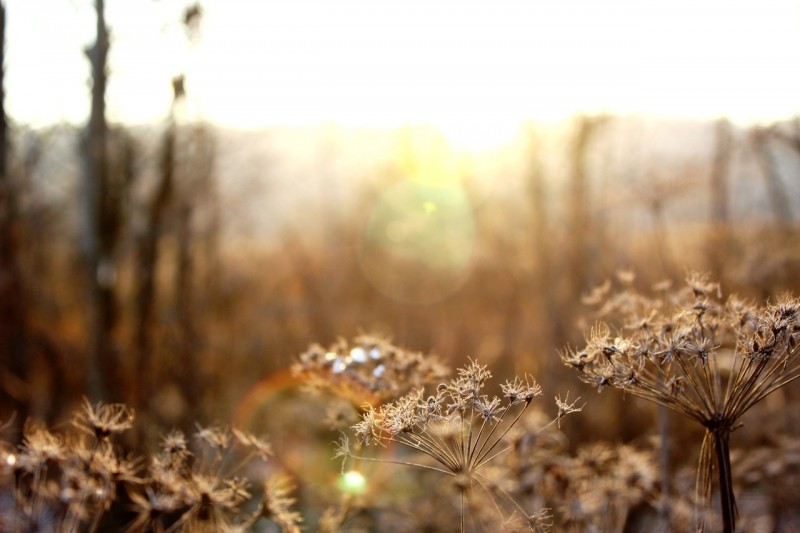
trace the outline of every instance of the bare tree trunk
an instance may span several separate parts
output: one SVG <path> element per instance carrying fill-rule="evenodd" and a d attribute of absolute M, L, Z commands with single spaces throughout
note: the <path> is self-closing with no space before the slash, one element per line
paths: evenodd
<path fill-rule="evenodd" d="M 715 131 L 716 139 L 715 148 L 710 177 L 711 201 L 711 227 L 708 262 L 713 275 L 717 280 L 721 278 L 729 246 L 729 209 L 728 186 L 728 173 L 733 141 L 729 123 L 722 119 L 717 122 Z"/>
<path fill-rule="evenodd" d="M 193 133 L 193 144 L 197 146 L 192 152 L 197 155 L 193 158 L 192 173 L 198 177 L 198 189 L 202 192 L 203 216 L 202 225 L 195 240 L 203 266 L 201 279 L 196 280 L 200 287 L 212 288 L 217 286 L 221 272 L 222 266 L 219 254 L 219 245 L 221 237 L 222 225 L 220 200 L 214 171 L 216 146 L 212 133 L 207 127 L 199 126 Z M 198 277 L 201 269 L 198 269 Z"/>
<path fill-rule="evenodd" d="M 548 193 L 541 155 L 542 151 L 535 138 L 535 132 L 532 131 L 528 159 L 527 183 L 531 212 L 531 246 L 534 252 L 533 282 L 526 287 L 531 296 L 536 295 L 538 309 L 536 313 L 540 316 L 555 316 L 558 298 L 553 284 L 552 229 L 549 222 Z M 557 320 L 545 320 L 543 324 L 542 339 L 551 346 L 558 346 L 566 341 L 565 324 Z M 553 368 L 549 357 L 544 362 L 547 369 Z M 515 298 L 521 301 L 526 301 L 528 296 Z"/>
<path fill-rule="evenodd" d="M 668 224 L 665 219 L 664 212 L 664 204 L 661 198 L 652 198 L 649 204 L 649 208 L 652 220 L 653 241 L 655 246 L 655 252 L 663 274 L 668 280 L 676 270 L 673 267 L 674 263 L 668 244 Z"/>
<path fill-rule="evenodd" d="M 8 159 L 8 127 L 5 110 L 4 71 L 6 10 L 4 4 L 0 1 L 0 366 L 0 394 L 9 401 L 4 403 L 19 415 L 17 420 L 24 421 L 27 416 L 28 401 L 26 351 L 26 310 L 21 271 L 18 262 L 18 243 L 16 224 L 16 191 L 9 174 Z M 2 421 L 7 420 L 11 413 L 1 413 Z"/>
<path fill-rule="evenodd" d="M 8 185 L 9 179 L 7 173 L 8 166 L 7 162 L 8 142 L 8 131 L 7 118 L 5 112 L 5 91 L 4 84 L 5 62 L 5 40 L 6 12 L 4 4 L 0 0 L 0 142 L 0 183 L 3 187 L 3 192 L 8 189 Z M 0 213 L 4 218 L 8 218 L 8 211 L 4 208 Z"/>
<path fill-rule="evenodd" d="M 767 132 L 758 128 L 751 130 L 751 142 L 766 181 L 766 187 L 772 210 L 780 227 L 785 228 L 791 224 L 792 218 L 792 212 L 785 186 L 781 179 L 774 156 L 769 145 L 769 137 Z"/>
<path fill-rule="evenodd" d="M 571 296 L 574 299 L 589 288 L 589 262 L 588 246 L 590 239 L 591 224 L 589 212 L 589 206 L 590 186 L 587 165 L 587 158 L 590 142 L 602 120 L 601 118 L 584 116 L 579 121 L 575 140 L 572 149 L 572 172 L 570 178 L 568 194 L 568 238 L 569 245 Z"/>
<path fill-rule="evenodd" d="M 793 120 L 793 133 L 786 133 L 775 127 L 771 128 L 770 131 L 771 135 L 787 145 L 790 148 L 800 155 L 800 115 Z"/>
<path fill-rule="evenodd" d="M 147 213 L 146 229 L 139 242 L 138 255 L 134 334 L 133 344 L 136 355 L 135 382 L 132 403 L 140 406 L 145 398 L 152 394 L 152 350 L 153 318 L 156 296 L 156 274 L 159 261 L 159 243 L 163 228 L 163 220 L 172 201 L 174 188 L 175 148 L 175 126 L 174 117 L 172 117 L 165 133 L 161 154 L 160 167 L 160 180 Z"/>
<path fill-rule="evenodd" d="M 203 320 L 203 314 L 198 311 L 198 300 L 208 301 L 214 285 L 208 283 L 213 279 L 211 263 L 217 261 L 214 238 L 220 227 L 218 207 L 216 203 L 214 174 L 215 142 L 209 130 L 202 126 L 195 126 L 187 135 L 185 166 L 181 167 L 182 192 L 176 199 L 176 226 L 177 247 L 175 289 L 175 306 L 177 319 L 179 379 L 181 390 L 187 401 L 186 421 L 190 425 L 199 417 L 206 379 L 201 369 L 199 347 L 202 343 L 202 332 L 199 326 Z"/>
<path fill-rule="evenodd" d="M 542 149 L 532 140 L 528 160 L 527 186 L 530 195 L 532 235 L 533 240 L 532 245 L 535 252 L 536 262 L 536 275 L 542 286 L 548 286 L 550 279 L 550 245 L 549 240 L 551 235 L 548 229 L 547 204 L 547 194 L 540 154 Z"/>
<path fill-rule="evenodd" d="M 198 362 L 196 356 L 197 346 L 194 307 L 194 263 L 192 253 L 193 232 L 192 227 L 192 220 L 193 210 L 190 202 L 187 198 L 180 207 L 178 212 L 177 253 L 177 262 L 175 286 L 175 301 L 178 324 L 179 367 L 182 373 L 180 379 L 181 387 L 188 406 L 187 419 L 190 423 L 194 420 L 200 406 L 202 386 L 198 381 L 200 377 L 197 367 Z"/>
<path fill-rule="evenodd" d="M 114 286 L 116 274 L 113 254 L 116 237 L 115 214 L 111 208 L 109 200 L 111 196 L 107 147 L 108 130 L 105 112 L 105 98 L 107 79 L 108 32 L 105 20 L 105 0 L 95 0 L 96 19 L 96 42 L 87 51 L 92 73 L 91 112 L 84 141 L 85 159 L 85 225 L 83 235 L 83 245 L 87 265 L 89 301 L 89 359 L 87 381 L 87 393 L 94 399 L 109 399 L 114 385 L 112 377 L 117 370 L 113 345 L 113 333 L 117 319 L 117 313 Z"/>

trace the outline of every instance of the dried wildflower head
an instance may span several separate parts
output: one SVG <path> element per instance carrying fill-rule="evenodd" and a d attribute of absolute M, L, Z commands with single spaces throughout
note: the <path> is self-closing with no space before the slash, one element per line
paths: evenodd
<path fill-rule="evenodd" d="M 117 487 L 120 482 L 136 482 L 136 460 L 122 458 L 109 446 L 92 447 L 92 449 L 77 444 L 71 447 L 71 453 L 61 465 L 59 500 L 68 507 L 68 512 L 82 520 L 98 510 L 108 510 L 117 497 Z"/>
<path fill-rule="evenodd" d="M 242 445 L 253 450 L 262 460 L 266 460 L 274 454 L 271 444 L 264 437 L 258 437 L 248 432 L 236 428 L 232 428 L 232 432 L 237 441 Z"/>
<path fill-rule="evenodd" d="M 501 385 L 502 394 L 507 400 L 513 404 L 521 402 L 528 404 L 536 397 L 541 394 L 541 388 L 537 382 L 529 375 L 525 375 L 524 380 L 517 376 Z"/>
<path fill-rule="evenodd" d="M 23 441 L 16 453 L 0 442 L 0 459 L 3 463 L 0 491 L 5 495 L 0 503 L 0 531 L 98 531 L 118 526 L 117 520 L 131 510 L 136 514 L 125 530 L 131 532 L 158 531 L 245 531 L 265 515 L 249 512 L 257 503 L 250 490 L 248 481 L 238 474 L 258 459 L 264 461 L 272 455 L 272 448 L 266 440 L 245 431 L 218 426 L 199 427 L 190 440 L 180 431 L 173 431 L 164 437 L 158 450 L 151 459 L 146 478 L 139 477 L 140 459 L 125 453 L 110 437 L 132 426 L 133 412 L 122 404 L 91 404 L 85 400 L 82 411 L 74 416 L 68 432 L 54 434 L 42 424 L 30 421 L 25 424 Z M 289 520 L 297 520 L 287 511 L 270 517 L 286 531 L 298 531 L 289 527 Z M 278 505 L 287 503 L 285 489 L 270 489 L 274 497 L 269 501 Z M 122 514 L 112 508 L 121 504 L 127 508 Z"/>
<path fill-rule="evenodd" d="M 721 300 L 719 286 L 700 275 L 689 275 L 686 290 L 658 296 L 649 305 L 617 306 L 623 324 L 632 324 L 646 317 L 647 327 L 640 327 L 613 335 L 609 324 L 602 324 L 593 330 L 582 350 L 569 350 L 561 356 L 564 363 L 578 370 L 582 380 L 599 388 L 614 387 L 647 399 L 679 412 L 701 424 L 707 431 L 702 447 L 697 483 L 698 500 L 705 505 L 711 494 L 711 472 L 716 461 L 720 475 L 722 506 L 726 529 L 733 529 L 735 515 L 728 449 L 729 435 L 746 412 L 769 394 L 800 377 L 800 300 L 786 297 L 775 303 L 760 307 L 749 305 L 738 299 Z M 626 289 L 625 297 L 641 303 L 649 300 Z"/>
<path fill-rule="evenodd" d="M 232 437 L 230 429 L 218 426 L 209 426 L 205 427 L 198 424 L 194 437 L 215 451 L 224 451 L 229 445 Z"/>
<path fill-rule="evenodd" d="M 57 463 L 65 458 L 67 454 L 67 450 L 64 444 L 63 438 L 53 433 L 42 424 L 33 420 L 27 420 L 23 428 L 23 439 L 19 454 L 15 462 L 21 470 L 34 474 L 44 468 L 49 464 Z"/>
<path fill-rule="evenodd" d="M 465 504 L 471 504 L 474 492 L 483 493 L 495 501 L 494 509 L 505 507 L 511 516 L 523 517 L 527 528 L 538 527 L 547 522 L 541 515 L 530 515 L 498 484 L 485 474 L 490 464 L 513 447 L 509 433 L 530 405 L 533 398 L 541 394 L 539 386 L 532 377 L 516 378 L 502 385 L 500 397 L 486 394 L 485 387 L 492 374 L 487 367 L 471 360 L 467 366 L 458 369 L 456 377 L 440 385 L 428 395 L 421 387 L 376 409 L 370 406 L 364 411 L 361 421 L 352 427 L 356 437 L 361 445 L 397 443 L 435 461 L 435 466 L 411 461 L 382 459 L 381 461 L 404 464 L 438 472 L 451 477 L 461 496 L 462 526 L 463 531 Z M 356 457 L 350 451 L 349 442 L 346 437 L 340 442 L 338 456 Z"/>
<path fill-rule="evenodd" d="M 721 298 L 721 285 L 717 282 L 712 282 L 708 273 L 691 272 L 687 275 L 686 282 L 687 286 L 691 289 L 695 297 L 707 298 L 716 296 L 716 298 Z"/>
<path fill-rule="evenodd" d="M 498 461 L 493 464 L 498 470 L 497 478 L 503 481 L 506 490 L 527 507 L 537 507 L 556 508 L 562 501 L 561 492 L 566 474 L 557 474 L 567 469 L 564 458 L 568 455 L 569 442 L 566 436 L 543 410 L 534 407 L 509 434 L 511 448 L 503 461 Z M 547 497 L 555 494 L 559 497 Z"/>
<path fill-rule="evenodd" d="M 123 404 L 108 404 L 98 403 L 93 405 L 85 397 L 83 408 L 74 419 L 74 425 L 79 429 L 93 436 L 99 441 L 105 441 L 112 435 L 120 433 L 132 427 L 134 419 L 134 410 Z"/>
<path fill-rule="evenodd" d="M 603 443 L 595 443 L 580 447 L 574 457 L 562 455 L 551 457 L 551 467 L 544 471 L 538 485 L 541 494 L 554 505 L 561 521 L 569 530 L 590 531 L 623 531 L 628 524 L 632 510 L 655 503 L 659 480 L 654 451 L 626 445 L 613 446 Z"/>
<path fill-rule="evenodd" d="M 132 497 L 137 510 L 136 531 L 164 530 L 169 531 L 246 531 L 258 520 L 266 517 L 260 508 L 255 512 L 244 511 L 249 505 L 255 505 L 249 482 L 241 473 L 254 465 L 254 461 L 267 461 L 274 453 L 268 441 L 247 431 L 218 425 L 199 426 L 190 440 L 181 431 L 173 431 L 163 438 L 159 452 L 152 459 L 149 471 L 150 477 L 145 486 Z"/>
<path fill-rule="evenodd" d="M 327 507 L 323 512 L 320 518 L 318 526 L 320 533 L 340 533 L 342 530 L 342 526 L 347 519 L 350 511 L 350 506 L 345 504 L 345 505 Z"/>
<path fill-rule="evenodd" d="M 570 404 L 569 399 L 569 393 L 568 391 L 565 397 L 562 401 L 560 395 L 556 396 L 555 400 L 558 411 L 556 419 L 559 429 L 560 427 L 560 423 L 563 418 L 571 413 L 580 412 L 586 404 L 585 403 L 580 406 L 576 406 L 580 398 L 573 400 Z"/>
<path fill-rule="evenodd" d="M 294 484 L 288 476 L 282 475 L 273 475 L 265 482 L 264 494 L 261 506 L 261 514 L 278 525 L 284 533 L 297 533 L 301 532 L 300 525 L 302 522 L 302 516 L 296 511 L 292 510 L 292 506 L 296 503 L 296 499 L 290 495 L 294 489 Z"/>
<path fill-rule="evenodd" d="M 171 430 L 162 440 L 160 445 L 161 453 L 170 458 L 184 458 L 190 455 L 188 442 L 184 433 L 179 430 Z"/>
<path fill-rule="evenodd" d="M 796 484 L 800 470 L 800 439 L 786 436 L 780 436 L 775 439 L 776 442 L 761 446 L 735 449 L 731 452 L 733 468 L 737 479 L 741 480 L 743 484 L 753 487 L 757 485 L 768 484 L 774 489 L 776 484 L 787 493 L 793 492 L 792 485 Z"/>
<path fill-rule="evenodd" d="M 251 497 L 247 489 L 247 482 L 239 478 L 221 478 L 216 475 L 199 472 L 192 472 L 190 476 L 184 480 L 180 494 L 183 506 L 182 514 L 177 522 L 183 530 L 198 531 L 215 531 L 226 530 L 234 525 L 241 510 L 240 506 Z"/>
<path fill-rule="evenodd" d="M 96 529 L 101 519 L 118 501 L 119 488 L 125 485 L 132 486 L 141 482 L 137 475 L 139 462 L 137 458 L 123 453 L 110 439 L 111 435 L 130 427 L 128 412 L 124 406 L 92 406 L 86 401 L 83 412 L 72 418 L 78 431 L 53 432 L 40 423 L 28 419 L 23 430 L 23 441 L 15 454 L 5 448 L 5 464 L 11 470 L 14 489 L 6 494 L 13 500 L 16 511 L 12 514 L 0 509 L 0 531 L 54 530 L 73 531 Z"/>
<path fill-rule="evenodd" d="M 146 486 L 143 492 L 131 490 L 129 494 L 133 510 L 136 514 L 135 518 L 127 527 L 128 532 L 162 531 L 165 529 L 163 525 L 171 515 L 179 513 L 185 506 L 182 496 L 174 492 L 164 492 L 156 493 L 150 486 Z"/>
<path fill-rule="evenodd" d="M 435 356 L 408 351 L 391 344 L 388 340 L 376 336 L 362 335 L 350 341 L 340 340 L 327 348 L 315 344 L 302 354 L 292 368 L 294 373 L 312 385 L 349 401 L 357 406 L 366 401 L 381 402 L 404 393 L 415 387 L 437 382 L 447 376 L 447 370 Z"/>
<path fill-rule="evenodd" d="M 76 464 L 91 476 L 100 477 L 115 485 L 121 482 L 136 484 L 141 481 L 138 474 L 142 460 L 137 456 L 129 454 L 125 455 L 119 450 L 111 446 L 87 446 L 83 443 L 76 443 L 70 447 L 72 452 L 65 464 Z"/>

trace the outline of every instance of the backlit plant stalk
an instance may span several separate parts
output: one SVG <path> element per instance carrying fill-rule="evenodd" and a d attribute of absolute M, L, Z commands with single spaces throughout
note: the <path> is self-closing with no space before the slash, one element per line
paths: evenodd
<path fill-rule="evenodd" d="M 799 300 L 786 297 L 776 303 L 760 307 L 754 307 L 736 298 L 721 301 L 718 285 L 709 283 L 704 276 L 693 275 L 687 280 L 689 288 L 651 301 L 648 314 L 630 322 L 616 335 L 612 335 L 610 325 L 600 324 L 593 329 L 584 350 L 567 350 L 562 355 L 563 362 L 579 371 L 582 380 L 601 389 L 607 387 L 617 388 L 665 406 L 699 422 L 706 430 L 701 449 L 696 485 L 699 504 L 707 508 L 712 490 L 712 474 L 715 463 L 718 470 L 720 500 L 724 531 L 735 531 L 736 509 L 731 472 L 729 437 L 747 411 L 771 393 L 800 377 L 800 359 L 797 354 L 800 343 Z M 704 528 L 703 519 L 699 517 L 699 527 Z M 630 298 L 641 298 L 628 292 Z"/>

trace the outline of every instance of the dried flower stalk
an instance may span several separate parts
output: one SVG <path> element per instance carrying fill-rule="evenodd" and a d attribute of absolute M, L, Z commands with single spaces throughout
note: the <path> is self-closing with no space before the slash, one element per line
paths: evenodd
<path fill-rule="evenodd" d="M 608 387 L 616 388 L 665 406 L 696 421 L 706 429 L 701 449 L 696 487 L 699 505 L 708 506 L 712 488 L 712 474 L 715 463 L 718 470 L 720 497 L 725 532 L 735 530 L 736 511 L 730 465 L 729 437 L 747 411 L 771 393 L 800 377 L 800 313 L 800 301 L 787 297 L 763 307 L 755 307 L 733 296 L 722 302 L 719 287 L 704 276 L 693 274 L 687 280 L 687 289 L 649 300 L 628 289 L 621 298 L 609 297 L 607 304 L 628 317 L 624 329 L 614 336 L 609 325 L 602 323 L 593 328 L 584 349 L 562 352 L 562 362 L 578 371 L 582 380 L 601 389 Z"/>

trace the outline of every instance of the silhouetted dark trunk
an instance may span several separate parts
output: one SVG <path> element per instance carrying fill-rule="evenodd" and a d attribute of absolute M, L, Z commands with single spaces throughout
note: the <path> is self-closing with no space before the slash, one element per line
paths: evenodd
<path fill-rule="evenodd" d="M 117 320 L 116 298 L 114 290 L 116 271 L 113 253 L 117 234 L 118 215 L 111 201 L 112 196 L 110 178 L 107 140 L 108 136 L 105 108 L 105 98 L 107 79 L 108 32 L 105 20 L 105 9 L 104 0 L 95 0 L 96 20 L 96 41 L 87 51 L 91 67 L 92 84 L 90 117 L 84 140 L 84 154 L 85 172 L 83 245 L 88 274 L 87 281 L 89 297 L 89 357 L 87 373 L 87 392 L 95 400 L 110 398 L 117 379 L 113 377 L 120 370 L 113 342 L 113 334 Z"/>
<path fill-rule="evenodd" d="M 27 416 L 28 398 L 26 352 L 26 313 L 22 277 L 18 261 L 19 256 L 16 217 L 16 189 L 9 172 L 8 161 L 8 126 L 5 109 L 4 75 L 6 10 L 4 4 L 0 1 L 0 366 L 0 392 L 5 399 L 3 403 L 16 412 L 18 421 L 24 421 Z M 9 420 L 11 413 L 0 413 L 3 421 Z"/>
<path fill-rule="evenodd" d="M 153 392 L 152 388 L 154 375 L 152 360 L 153 318 L 156 300 L 156 276 L 159 259 L 159 243 L 163 229 L 164 219 L 172 200 L 174 189 L 175 155 L 175 123 L 172 117 L 164 136 L 159 166 L 160 179 L 146 214 L 146 226 L 138 244 L 138 256 L 135 303 L 134 332 L 134 348 L 137 359 L 135 377 L 133 403 L 138 406 Z"/>
<path fill-rule="evenodd" d="M 201 376 L 197 368 L 198 363 L 196 355 L 197 347 L 197 338 L 194 307 L 195 300 L 194 293 L 194 263 L 192 253 L 193 233 L 192 224 L 193 210 L 191 204 L 187 201 L 180 206 L 178 214 L 177 248 L 175 290 L 175 301 L 177 321 L 178 345 L 178 367 L 181 373 L 180 378 L 181 387 L 188 406 L 187 419 L 189 424 L 194 420 L 199 411 L 202 387 L 198 380 Z"/>

